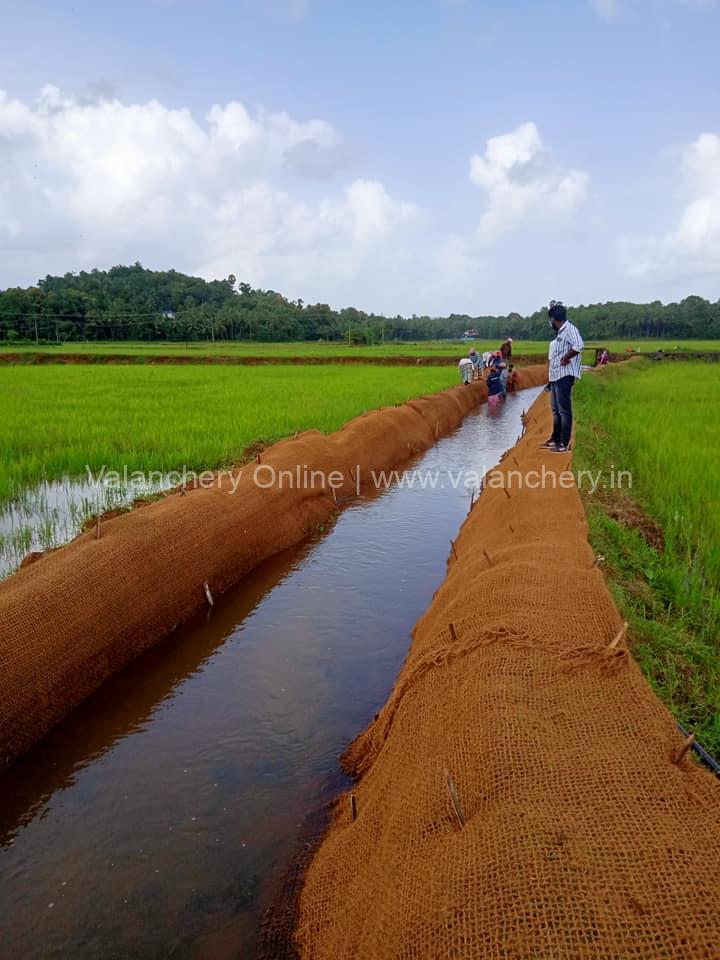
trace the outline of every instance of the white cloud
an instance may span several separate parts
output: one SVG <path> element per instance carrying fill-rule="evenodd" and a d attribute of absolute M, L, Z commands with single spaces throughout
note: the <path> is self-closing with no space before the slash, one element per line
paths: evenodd
<path fill-rule="evenodd" d="M 345 162 L 342 137 L 329 123 L 316 119 L 301 122 L 285 113 L 251 112 L 239 101 L 213 106 L 201 123 L 186 109 L 171 109 L 156 101 L 128 106 L 116 99 L 89 100 L 65 96 L 56 87 L 46 86 L 35 103 L 23 103 L 0 92 L 0 287 L 31 282 L 46 274 L 142 260 L 149 266 L 170 267 L 212 277 L 233 273 L 249 282 L 304 296 L 352 301 L 372 269 L 391 286 L 393 265 L 398 263 L 397 235 L 417 221 L 418 209 L 411 203 L 395 200 L 378 180 L 357 178 L 339 190 L 326 184 L 325 195 L 315 199 L 302 176 L 325 179 Z M 351 288 L 342 296 L 342 280 Z"/>
<path fill-rule="evenodd" d="M 631 276 L 645 278 L 661 277 L 667 279 L 704 276 L 717 273 L 720 269 L 720 134 L 704 133 L 682 150 L 680 175 L 685 202 L 675 226 L 665 234 L 658 237 L 621 241 L 621 251 L 626 271 Z"/>
<path fill-rule="evenodd" d="M 586 173 L 576 170 L 562 170 L 557 167 L 543 147 L 541 138 L 535 123 L 526 122 L 510 133 L 488 139 L 484 155 L 473 155 L 470 162 L 470 179 L 486 191 L 488 206 L 480 221 L 479 236 L 482 242 L 489 243 L 527 223 L 547 225 L 565 222 L 574 215 L 586 199 L 589 178 Z"/>
<path fill-rule="evenodd" d="M 524 224 L 561 222 L 577 209 L 585 195 L 586 175 L 557 169 L 545 152 L 533 123 L 489 141 L 484 155 L 472 159 L 472 180 L 487 193 L 487 208 L 478 231 L 455 223 L 441 223 L 367 172 L 337 182 L 348 158 L 342 134 L 325 120 L 296 118 L 285 112 L 252 111 L 239 101 L 213 105 L 201 119 L 185 108 L 171 108 L 156 100 L 130 105 L 112 96 L 76 98 L 48 85 L 35 102 L 23 102 L 0 93 L 0 287 L 30 284 L 47 275 L 139 261 L 155 269 L 176 269 L 210 278 L 234 275 L 254 285 L 276 289 L 289 296 L 394 313 L 503 310 L 518 304 L 516 264 L 512 256 L 505 275 L 498 268 L 502 255 L 489 241 Z M 536 299 L 528 289 L 521 305 L 531 307 Z"/>

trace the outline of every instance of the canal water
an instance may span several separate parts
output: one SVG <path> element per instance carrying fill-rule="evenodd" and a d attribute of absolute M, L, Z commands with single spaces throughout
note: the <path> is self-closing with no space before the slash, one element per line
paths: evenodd
<path fill-rule="evenodd" d="M 386 698 L 409 646 L 411 630 L 444 577 L 449 546 L 468 510 L 472 486 L 519 436 L 521 410 L 530 406 L 539 389 L 509 397 L 499 413 L 483 407 L 383 489 L 370 489 L 343 509 L 333 526 L 298 548 L 270 560 L 217 603 L 210 616 L 189 624 L 117 675 L 0 778 L 0 955 L 18 960 L 123 960 L 251 958 L 254 954 L 259 920 L 274 883 L 295 849 L 306 815 L 346 785 L 337 767 L 341 750 L 372 718 Z"/>

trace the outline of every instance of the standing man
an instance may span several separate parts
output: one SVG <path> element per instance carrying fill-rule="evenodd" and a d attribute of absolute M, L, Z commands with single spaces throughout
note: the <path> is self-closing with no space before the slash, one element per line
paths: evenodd
<path fill-rule="evenodd" d="M 503 360 L 507 363 L 511 359 L 512 353 L 512 345 L 513 341 L 511 337 L 507 337 L 500 347 L 500 353 Z"/>
<path fill-rule="evenodd" d="M 551 301 L 548 310 L 549 324 L 556 334 L 549 347 L 549 384 L 551 404 L 553 415 L 553 436 L 541 446 L 553 452 L 563 453 L 568 451 L 571 437 L 573 420 L 572 409 L 572 388 L 581 375 L 583 340 L 577 328 L 567 320 L 567 310 L 561 302 Z"/>

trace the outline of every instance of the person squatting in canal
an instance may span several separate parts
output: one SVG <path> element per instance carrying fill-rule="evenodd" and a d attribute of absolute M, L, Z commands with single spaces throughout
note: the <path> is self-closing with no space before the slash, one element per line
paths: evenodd
<path fill-rule="evenodd" d="M 549 382 L 545 389 L 550 391 L 551 408 L 553 415 L 553 434 L 541 447 L 553 452 L 563 453 L 569 450 L 573 422 L 572 405 L 572 389 L 581 375 L 582 352 L 584 344 L 578 329 L 567 318 L 566 308 L 560 301 L 551 301 L 548 310 L 549 324 L 556 334 L 555 339 L 551 341 L 548 352 L 549 368 Z"/>
<path fill-rule="evenodd" d="M 488 407 L 491 409 L 498 406 L 504 397 L 505 393 L 505 385 L 503 375 L 504 372 L 502 363 L 493 363 L 490 368 L 486 383 L 488 392 Z"/>

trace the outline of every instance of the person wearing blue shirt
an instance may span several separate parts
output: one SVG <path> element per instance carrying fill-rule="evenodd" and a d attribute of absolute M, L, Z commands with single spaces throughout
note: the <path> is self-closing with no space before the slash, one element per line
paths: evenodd
<path fill-rule="evenodd" d="M 572 403 L 572 388 L 581 375 L 582 352 L 584 344 L 578 329 L 568 321 L 566 308 L 561 302 L 551 301 L 548 311 L 549 324 L 556 333 L 555 339 L 551 341 L 548 354 L 549 364 L 549 387 L 553 420 L 553 434 L 542 446 L 552 452 L 564 453 L 569 450 L 573 422 Z"/>

